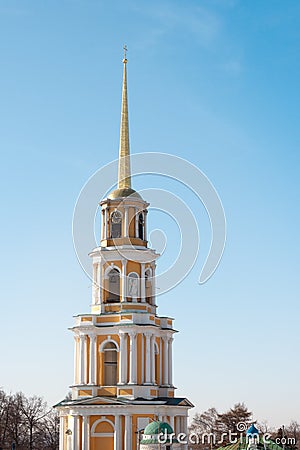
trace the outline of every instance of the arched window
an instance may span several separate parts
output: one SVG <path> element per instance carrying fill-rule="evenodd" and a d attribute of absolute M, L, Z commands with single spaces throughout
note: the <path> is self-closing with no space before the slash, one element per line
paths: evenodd
<path fill-rule="evenodd" d="M 143 240 L 144 240 L 144 217 L 143 213 L 140 213 L 138 217 L 138 237 Z"/>
<path fill-rule="evenodd" d="M 128 275 L 128 288 L 127 290 L 128 296 L 132 298 L 132 299 L 136 299 L 140 296 L 139 291 L 139 277 L 137 273 L 133 272 Z"/>
<path fill-rule="evenodd" d="M 107 386 L 113 386 L 117 384 L 118 363 L 117 360 L 117 348 L 114 342 L 107 342 L 103 349 L 104 355 L 104 385 Z"/>
<path fill-rule="evenodd" d="M 108 284 L 108 291 L 109 289 L 107 301 L 110 302 L 119 302 L 120 300 L 120 274 L 118 270 L 114 268 L 109 272 L 108 277 L 109 281 Z"/>
<path fill-rule="evenodd" d="M 111 213 L 111 238 L 120 238 L 122 233 L 122 214 L 120 211 L 116 210 Z"/>

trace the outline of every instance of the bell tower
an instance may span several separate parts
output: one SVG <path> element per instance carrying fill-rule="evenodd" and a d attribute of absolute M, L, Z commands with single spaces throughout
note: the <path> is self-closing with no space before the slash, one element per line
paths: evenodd
<path fill-rule="evenodd" d="M 175 433 L 187 433 L 187 423 L 188 409 L 193 406 L 187 399 L 175 397 L 172 370 L 172 351 L 174 330 L 172 317 L 161 317 L 157 314 L 155 281 L 156 275 L 156 261 L 159 256 L 154 250 L 148 247 L 147 236 L 147 209 L 149 205 L 131 186 L 127 85 L 127 61 L 125 48 L 123 71 L 122 105 L 120 135 L 118 187 L 100 202 L 102 216 L 101 245 L 90 252 L 93 268 L 92 304 L 90 313 L 76 316 L 74 325 L 71 329 L 74 334 L 74 380 L 72 386 L 72 399 L 64 400 L 55 406 L 60 410 L 60 450 L 138 450 L 142 431 L 151 421 L 162 420 L 170 425 Z"/>

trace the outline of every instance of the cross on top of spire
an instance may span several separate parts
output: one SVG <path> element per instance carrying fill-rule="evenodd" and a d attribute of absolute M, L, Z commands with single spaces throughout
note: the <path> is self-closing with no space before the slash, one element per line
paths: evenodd
<path fill-rule="evenodd" d="M 123 63 L 125 63 L 126 65 L 127 61 L 127 52 L 128 50 L 126 45 L 125 44 L 123 48 L 124 50 L 124 56 Z"/>

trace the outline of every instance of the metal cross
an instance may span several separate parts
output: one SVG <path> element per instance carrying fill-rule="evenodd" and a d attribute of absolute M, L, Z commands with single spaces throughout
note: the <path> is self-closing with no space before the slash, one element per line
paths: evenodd
<path fill-rule="evenodd" d="M 128 50 L 126 45 L 125 44 L 123 48 L 124 50 L 124 59 L 126 59 L 127 54 L 127 50 Z"/>

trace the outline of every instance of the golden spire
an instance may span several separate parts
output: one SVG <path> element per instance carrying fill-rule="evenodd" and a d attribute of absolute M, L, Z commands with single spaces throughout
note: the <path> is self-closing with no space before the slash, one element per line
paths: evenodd
<path fill-rule="evenodd" d="M 118 181 L 118 189 L 131 189 L 131 179 L 130 158 L 129 135 L 128 107 L 127 92 L 127 72 L 126 68 L 127 60 L 126 58 L 127 48 L 125 44 L 124 49 L 124 57 L 123 61 L 124 67 L 123 77 L 122 100 L 120 135 L 119 158 Z"/>

